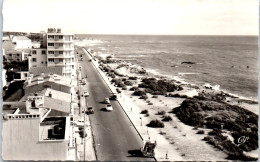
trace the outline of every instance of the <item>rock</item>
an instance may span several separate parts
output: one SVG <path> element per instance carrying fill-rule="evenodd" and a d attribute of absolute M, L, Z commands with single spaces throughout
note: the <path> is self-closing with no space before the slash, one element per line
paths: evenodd
<path fill-rule="evenodd" d="M 197 64 L 194 62 L 181 62 L 181 64 Z"/>

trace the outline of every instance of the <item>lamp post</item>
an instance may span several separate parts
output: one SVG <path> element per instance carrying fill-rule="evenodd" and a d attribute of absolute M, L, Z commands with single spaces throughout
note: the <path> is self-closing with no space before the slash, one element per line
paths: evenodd
<path fill-rule="evenodd" d="M 142 125 L 142 117 L 140 117 L 141 121 L 141 127 Z"/>

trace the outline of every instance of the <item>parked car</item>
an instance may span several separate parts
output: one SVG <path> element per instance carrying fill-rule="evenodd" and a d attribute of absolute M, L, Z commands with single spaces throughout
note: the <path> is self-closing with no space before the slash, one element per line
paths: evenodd
<path fill-rule="evenodd" d="M 110 104 L 110 102 L 109 98 L 105 98 L 104 103 L 109 104 Z"/>
<path fill-rule="evenodd" d="M 94 110 L 93 107 L 88 107 L 87 111 L 86 109 L 86 114 L 94 114 Z"/>
<path fill-rule="evenodd" d="M 86 91 L 84 91 L 82 95 L 85 97 L 88 97 L 89 95 L 90 94 Z"/>
<path fill-rule="evenodd" d="M 113 94 L 115 95 L 111 95 L 110 97 L 110 100 L 117 100 L 117 95 Z"/>
<path fill-rule="evenodd" d="M 106 104 L 106 110 L 108 111 L 112 111 L 113 109 L 112 105 L 108 104 L 107 106 Z"/>
<path fill-rule="evenodd" d="M 79 119 L 79 120 L 75 122 L 76 126 L 80 127 L 84 127 L 84 125 L 89 126 L 90 124 L 90 123 L 86 121 L 84 124 L 84 119 Z"/>

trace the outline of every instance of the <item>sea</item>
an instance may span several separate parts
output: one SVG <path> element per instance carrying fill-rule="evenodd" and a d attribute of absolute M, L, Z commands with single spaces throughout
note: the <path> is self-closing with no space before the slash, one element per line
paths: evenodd
<path fill-rule="evenodd" d="M 189 83 L 202 86 L 208 84 L 217 87 L 219 86 L 220 90 L 251 99 L 257 100 L 258 96 L 258 36 L 198 36 L 162 35 L 82 35 L 75 35 L 85 47 L 91 49 L 99 54 L 109 54 L 114 55 L 115 58 L 139 65 L 146 69 L 147 71 L 156 75 L 163 76 L 173 79 L 177 77 Z"/>

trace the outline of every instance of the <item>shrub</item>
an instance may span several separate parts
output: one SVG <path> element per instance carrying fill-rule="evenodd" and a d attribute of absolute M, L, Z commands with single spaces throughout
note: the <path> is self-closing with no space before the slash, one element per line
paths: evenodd
<path fill-rule="evenodd" d="M 197 134 L 204 134 L 206 132 L 203 130 L 198 130 Z"/>
<path fill-rule="evenodd" d="M 130 81 L 126 80 L 124 83 L 125 85 L 132 86 L 134 84 Z"/>
<path fill-rule="evenodd" d="M 136 91 L 132 94 L 136 96 L 142 96 L 147 94 L 144 92 L 145 91 L 140 90 L 134 90 Z"/>
<path fill-rule="evenodd" d="M 150 123 L 146 125 L 149 127 L 158 128 L 163 128 L 164 127 L 164 123 L 156 119 L 157 120 L 155 120 L 150 121 Z"/>
<path fill-rule="evenodd" d="M 161 120 L 164 121 L 171 121 L 172 119 L 172 117 L 167 115 L 168 116 L 163 116 L 165 117 Z"/>
<path fill-rule="evenodd" d="M 130 76 L 129 79 L 132 80 L 137 80 L 137 77 Z"/>
<path fill-rule="evenodd" d="M 153 98 L 157 98 L 159 97 L 155 95 L 153 96 L 151 97 Z"/>
<path fill-rule="evenodd" d="M 163 109 L 162 111 L 158 111 L 157 114 L 158 115 L 165 115 L 165 111 Z"/>
<path fill-rule="evenodd" d="M 215 129 L 215 127 L 212 131 L 208 132 L 208 135 L 215 136 L 219 135 L 223 132 L 219 129 Z"/>
<path fill-rule="evenodd" d="M 141 99 L 145 99 L 144 100 L 148 99 L 147 95 L 143 95 L 139 98 Z"/>
<path fill-rule="evenodd" d="M 126 90 L 127 90 L 127 87 L 124 87 L 121 89 Z"/>
<path fill-rule="evenodd" d="M 146 109 L 144 110 L 142 110 L 140 114 L 147 114 L 148 112 L 148 110 Z"/>
<path fill-rule="evenodd" d="M 131 87 L 130 90 L 133 91 L 139 90 L 138 87 Z"/>

